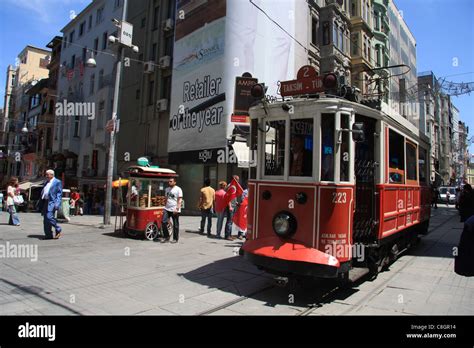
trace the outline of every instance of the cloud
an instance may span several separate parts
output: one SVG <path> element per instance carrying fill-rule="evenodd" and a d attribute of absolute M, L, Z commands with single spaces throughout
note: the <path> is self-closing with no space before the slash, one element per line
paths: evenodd
<path fill-rule="evenodd" d="M 4 6 L 7 5 L 17 9 L 21 15 L 28 15 L 35 18 L 44 24 L 51 24 L 55 22 L 66 22 L 70 20 L 69 15 L 69 11 L 75 10 L 76 14 L 92 1 L 88 0 L 30 0 L 26 1 L 10 0 L 4 0 Z M 64 18 L 59 17 L 63 14 L 68 17 Z"/>

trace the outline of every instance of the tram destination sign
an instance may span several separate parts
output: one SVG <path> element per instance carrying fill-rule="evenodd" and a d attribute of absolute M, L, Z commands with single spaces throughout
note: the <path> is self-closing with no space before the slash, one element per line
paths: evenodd
<path fill-rule="evenodd" d="M 318 76 L 316 71 L 314 67 L 307 65 L 300 68 L 297 74 L 297 79 L 288 81 L 282 81 L 280 85 L 280 93 L 282 97 L 299 95 L 308 94 L 313 94 L 325 91 L 324 80 L 324 76 Z"/>

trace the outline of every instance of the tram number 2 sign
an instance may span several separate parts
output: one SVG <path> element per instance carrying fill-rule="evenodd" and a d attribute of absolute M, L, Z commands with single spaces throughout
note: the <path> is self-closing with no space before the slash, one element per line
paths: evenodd
<path fill-rule="evenodd" d="M 333 192 L 332 195 L 332 203 L 337 204 L 343 204 L 347 202 L 347 193 L 345 192 Z"/>

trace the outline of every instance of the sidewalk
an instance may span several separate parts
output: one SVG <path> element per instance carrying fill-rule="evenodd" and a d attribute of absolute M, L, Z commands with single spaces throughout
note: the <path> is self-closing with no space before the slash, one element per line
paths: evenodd
<path fill-rule="evenodd" d="M 420 244 L 392 264 L 389 271 L 380 273 L 377 279 L 372 282 L 368 281 L 351 290 L 352 294 L 348 298 L 337 300 L 316 311 L 315 315 L 325 314 L 336 315 L 346 314 L 359 315 L 474 315 L 474 277 L 463 277 L 454 273 L 454 263 L 453 252 L 459 241 L 463 226 L 459 221 L 459 216 L 456 209 L 452 206 L 448 207 L 440 205 L 438 209 L 433 209 L 430 223 L 429 234 L 421 238 Z"/>

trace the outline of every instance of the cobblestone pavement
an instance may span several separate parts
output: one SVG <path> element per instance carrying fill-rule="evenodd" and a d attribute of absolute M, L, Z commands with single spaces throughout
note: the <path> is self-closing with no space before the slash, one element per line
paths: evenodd
<path fill-rule="evenodd" d="M 99 229 L 102 217 L 96 216 L 73 217 L 69 224 L 63 224 L 64 237 L 58 240 L 42 240 L 42 218 L 37 214 L 21 214 L 21 227 L 6 226 L 7 214 L 0 214 L 0 245 L 31 246 L 29 258 L 4 257 L 0 259 L 0 313 L 6 315 L 106 315 L 110 314 L 171 315 L 213 314 L 224 315 L 288 315 L 305 313 L 309 305 L 314 305 L 311 315 L 361 315 L 382 314 L 394 315 L 429 314 L 474 314 L 474 278 L 461 277 L 454 273 L 453 247 L 457 246 L 463 228 L 453 207 L 441 207 L 433 212 L 430 229 L 434 232 L 422 238 L 420 243 L 390 266 L 389 271 L 380 273 L 376 279 L 359 282 L 352 288 L 340 291 L 329 301 L 314 300 L 320 284 L 275 287 L 272 276 L 257 269 L 237 254 L 242 242 L 211 239 L 201 236 L 197 232 L 199 217 L 181 217 L 181 237 L 178 244 L 162 244 L 139 239 L 125 238 L 111 228 Z M 37 261 L 34 252 L 37 245 Z"/>

